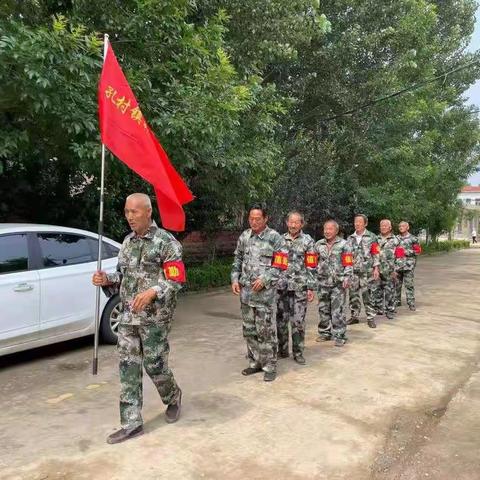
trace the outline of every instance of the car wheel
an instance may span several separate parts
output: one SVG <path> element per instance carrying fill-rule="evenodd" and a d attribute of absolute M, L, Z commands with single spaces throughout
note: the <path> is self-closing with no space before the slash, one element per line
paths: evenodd
<path fill-rule="evenodd" d="M 108 302 L 104 309 L 102 316 L 100 328 L 100 332 L 102 340 L 106 343 L 111 344 L 117 344 L 117 336 L 119 320 L 120 310 L 119 308 L 120 304 L 120 300 L 119 295 L 114 295 Z"/>

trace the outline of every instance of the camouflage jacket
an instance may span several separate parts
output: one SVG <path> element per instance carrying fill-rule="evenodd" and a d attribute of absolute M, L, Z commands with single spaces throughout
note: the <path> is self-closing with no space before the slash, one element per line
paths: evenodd
<path fill-rule="evenodd" d="M 378 240 L 376 235 L 366 229 L 359 244 L 354 234 L 350 235 L 347 240 L 348 247 L 353 255 L 354 265 L 353 269 L 355 275 L 365 275 L 370 276 L 372 273 L 372 269 L 380 265 L 379 256 Z"/>
<path fill-rule="evenodd" d="M 267 227 L 257 235 L 250 229 L 245 230 L 239 237 L 231 273 L 231 283 L 238 282 L 241 286 L 241 302 L 251 306 L 268 306 L 273 305 L 277 284 L 282 272 L 288 268 L 288 252 L 283 236 L 271 228 Z M 251 287 L 252 283 L 257 279 L 261 279 L 264 286 L 260 291 L 254 292 Z"/>
<path fill-rule="evenodd" d="M 313 257 L 306 254 L 310 253 L 314 253 L 314 241 L 311 236 L 301 231 L 295 239 L 287 232 L 283 235 L 285 240 L 288 251 L 288 269 L 282 275 L 277 286 L 278 289 L 286 289 L 290 291 L 299 291 L 307 289 L 314 290 L 316 285 L 315 278 L 315 270 L 317 263 L 317 257 L 315 253 Z"/>
<path fill-rule="evenodd" d="M 381 276 L 389 279 L 392 273 L 400 271 L 405 266 L 405 254 L 403 248 L 399 247 L 399 242 L 396 236 L 391 234 L 387 237 L 379 236 L 378 241 L 380 249 L 380 264 L 379 268 Z"/>
<path fill-rule="evenodd" d="M 337 286 L 343 282 L 343 280 L 352 278 L 353 269 L 353 258 L 348 243 L 344 240 L 337 236 L 330 250 L 328 247 L 327 240 L 323 239 L 316 242 L 314 249 L 318 256 L 318 264 L 316 274 L 318 287 L 330 287 Z"/>
<path fill-rule="evenodd" d="M 181 287 L 181 282 L 185 280 L 181 244 L 168 232 L 158 227 L 154 221 L 145 235 L 141 237 L 132 232 L 125 237 L 118 256 L 117 272 L 107 275 L 108 280 L 114 284 L 106 289 L 110 294 L 119 292 L 121 301 L 121 314 L 120 321 L 125 324 L 138 325 L 149 323 L 161 323 L 171 320 L 176 303 L 176 293 Z M 131 303 L 137 294 L 145 291 L 152 288 L 157 292 L 157 298 L 142 311 L 137 313 L 132 312 L 130 308 Z"/>
<path fill-rule="evenodd" d="M 401 270 L 405 271 L 409 271 L 414 269 L 416 265 L 417 257 L 421 252 L 421 247 L 419 243 L 418 238 L 409 233 L 405 236 L 397 235 L 397 239 L 399 240 L 399 244 L 404 248 L 406 257 L 404 266 Z"/>

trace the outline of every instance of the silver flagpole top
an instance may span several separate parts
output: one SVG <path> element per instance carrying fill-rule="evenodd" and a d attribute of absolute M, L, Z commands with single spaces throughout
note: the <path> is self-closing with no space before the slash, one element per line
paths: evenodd
<path fill-rule="evenodd" d="M 105 60 L 107 52 L 108 45 L 109 41 L 109 35 L 105 33 L 104 36 L 104 46 L 103 59 Z"/>

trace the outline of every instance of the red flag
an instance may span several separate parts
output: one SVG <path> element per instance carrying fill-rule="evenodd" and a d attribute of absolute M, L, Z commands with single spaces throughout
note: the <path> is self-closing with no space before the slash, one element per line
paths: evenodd
<path fill-rule="evenodd" d="M 162 223 L 165 228 L 176 231 L 183 231 L 185 227 L 185 215 L 182 206 L 194 199 L 192 194 L 169 160 L 167 155 L 144 119 L 134 95 L 118 63 L 109 43 L 100 79 L 98 90 L 99 114 L 101 137 L 103 144 L 116 156 L 139 175 L 154 186 Z"/>

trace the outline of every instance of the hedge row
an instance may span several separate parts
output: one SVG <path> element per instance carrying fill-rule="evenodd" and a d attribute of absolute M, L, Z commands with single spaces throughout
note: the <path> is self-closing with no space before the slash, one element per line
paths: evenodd
<path fill-rule="evenodd" d="M 187 282 L 185 288 L 182 290 L 193 291 L 204 290 L 217 287 L 225 286 L 230 284 L 230 274 L 233 260 L 230 256 L 199 264 L 195 264 L 191 266 L 187 266 Z"/>
<path fill-rule="evenodd" d="M 422 250 L 424 254 L 429 254 L 441 252 L 448 252 L 454 250 L 462 249 L 470 247 L 470 242 L 467 240 L 450 240 L 448 241 L 443 241 L 431 242 L 427 244 L 422 243 Z"/>

